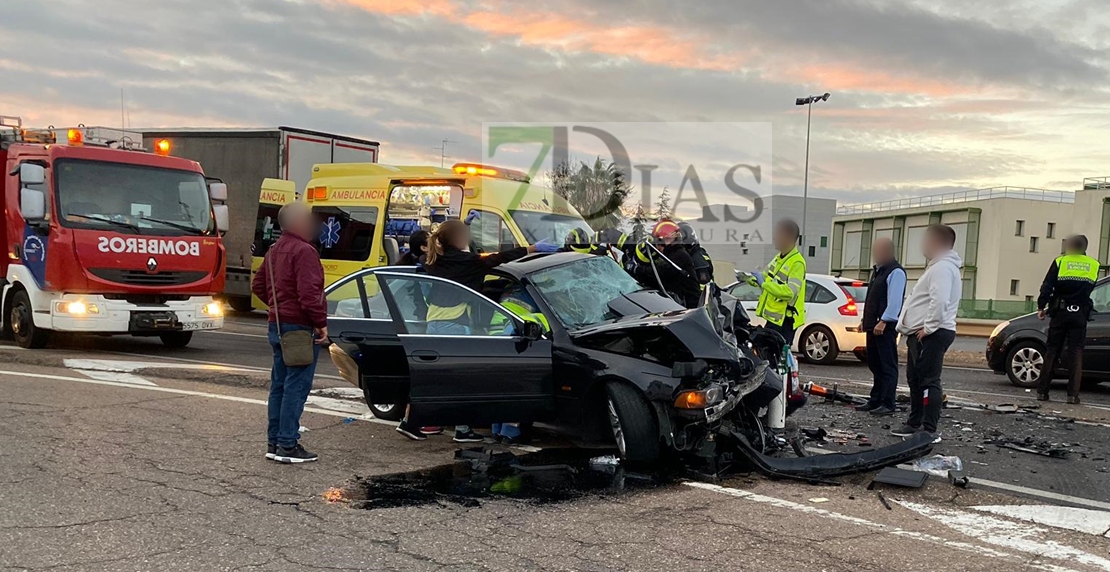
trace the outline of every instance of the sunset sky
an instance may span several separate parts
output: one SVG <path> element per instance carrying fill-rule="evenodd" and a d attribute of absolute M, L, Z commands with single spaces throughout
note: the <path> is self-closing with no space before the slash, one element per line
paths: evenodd
<path fill-rule="evenodd" d="M 450 160 L 478 159 L 482 121 L 654 122 L 771 122 L 775 192 L 801 194 L 806 118 L 795 97 L 829 91 L 833 97 L 814 108 L 810 192 L 846 203 L 1000 185 L 1075 190 L 1083 177 L 1110 175 L 1110 13 L 1104 0 L 1007 0 L 999 3 L 958 0 L 561 0 L 530 2 L 483 0 L 22 0 L 5 2 L 0 37 L 0 114 L 21 116 L 31 125 L 119 125 L 121 87 L 131 126 L 297 126 L 381 140 L 383 163 L 439 163 L 438 141 L 448 137 Z M 728 160 L 728 144 L 705 150 L 707 161 Z"/>

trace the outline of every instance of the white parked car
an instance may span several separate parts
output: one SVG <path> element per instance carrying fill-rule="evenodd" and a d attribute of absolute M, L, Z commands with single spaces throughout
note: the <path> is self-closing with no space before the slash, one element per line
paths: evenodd
<path fill-rule="evenodd" d="M 792 345 L 803 360 L 810 363 L 827 364 L 833 363 L 841 353 L 852 353 L 861 360 L 865 360 L 866 338 L 860 327 L 868 287 L 865 282 L 820 274 L 806 274 L 806 321 L 796 332 Z M 754 323 L 758 325 L 764 323 L 763 319 L 757 317 L 755 312 L 760 290 L 743 282 L 737 282 L 726 287 L 728 293 L 740 300 Z"/>

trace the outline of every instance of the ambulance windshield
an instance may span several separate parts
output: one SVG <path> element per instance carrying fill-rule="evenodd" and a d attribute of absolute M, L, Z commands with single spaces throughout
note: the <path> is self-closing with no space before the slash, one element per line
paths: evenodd
<path fill-rule="evenodd" d="M 57 213 L 62 224 L 67 227 L 105 229 L 123 233 L 160 235 L 207 234 L 215 231 L 205 179 L 200 173 L 117 163 L 69 159 L 62 159 L 55 163 Z"/>
<path fill-rule="evenodd" d="M 587 227 L 586 223 L 581 218 L 570 215 L 557 214 L 534 211 L 512 210 L 510 212 L 513 219 L 523 234 L 528 244 L 535 244 L 541 240 L 546 239 L 561 244 L 567 235 L 573 230 Z"/>

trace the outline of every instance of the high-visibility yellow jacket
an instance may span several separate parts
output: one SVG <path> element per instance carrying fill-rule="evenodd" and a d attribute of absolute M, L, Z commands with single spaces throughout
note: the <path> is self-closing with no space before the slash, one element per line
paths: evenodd
<path fill-rule="evenodd" d="M 796 247 L 784 257 L 780 252 L 767 266 L 762 284 L 762 291 L 756 309 L 756 315 L 763 318 L 769 323 L 781 326 L 788 317 L 793 317 L 793 324 L 796 329 L 805 322 L 805 292 L 806 262 Z"/>

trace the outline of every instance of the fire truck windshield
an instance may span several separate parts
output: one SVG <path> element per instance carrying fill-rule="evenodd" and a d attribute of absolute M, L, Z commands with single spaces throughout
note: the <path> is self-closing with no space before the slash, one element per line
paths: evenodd
<path fill-rule="evenodd" d="M 74 228 L 110 229 L 120 233 L 167 235 L 193 234 L 197 235 L 215 232 L 205 178 L 199 173 L 126 164 L 72 159 L 61 159 L 54 164 L 56 215 L 62 225 Z"/>

